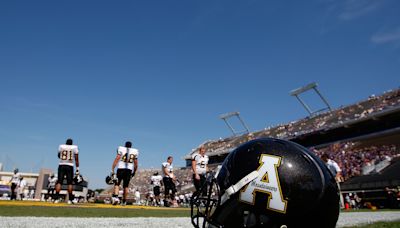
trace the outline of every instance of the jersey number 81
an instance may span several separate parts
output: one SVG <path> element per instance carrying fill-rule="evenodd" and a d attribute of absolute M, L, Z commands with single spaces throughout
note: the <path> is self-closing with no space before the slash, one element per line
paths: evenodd
<path fill-rule="evenodd" d="M 64 160 L 72 160 L 72 151 L 64 150 L 61 152 L 61 159 Z"/>

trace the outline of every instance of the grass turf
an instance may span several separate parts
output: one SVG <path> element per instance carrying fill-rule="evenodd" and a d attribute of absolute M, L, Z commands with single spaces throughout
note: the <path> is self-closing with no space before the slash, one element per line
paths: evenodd
<path fill-rule="evenodd" d="M 58 204 L 39 202 L 15 201 L 0 201 L 0 216 L 23 216 L 46 217 L 123 217 L 190 217 L 190 210 L 187 208 L 160 208 L 156 207 L 134 206 L 130 205 L 125 207 L 100 204 L 88 204 L 68 205 L 64 203 Z M 379 222 L 371 224 L 358 226 L 349 226 L 345 228 L 400 228 L 400 221 L 394 221 L 392 222 Z M 371 211 L 369 210 L 359 210 L 362 211 Z"/>
<path fill-rule="evenodd" d="M 39 202 L 16 202 L 8 203 L 0 202 L 0 216 L 23 216 L 46 217 L 190 217 L 190 210 L 187 208 L 165 208 L 134 206 L 115 206 L 100 204 L 81 204 L 75 205 L 59 204 L 55 204 Z"/>

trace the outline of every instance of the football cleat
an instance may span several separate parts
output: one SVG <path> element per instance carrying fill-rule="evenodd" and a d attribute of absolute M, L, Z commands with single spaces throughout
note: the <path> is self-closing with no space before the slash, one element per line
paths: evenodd
<path fill-rule="evenodd" d="M 112 197 L 112 201 L 111 199 L 112 203 L 112 205 L 118 205 L 120 203 L 120 199 L 117 197 Z"/>

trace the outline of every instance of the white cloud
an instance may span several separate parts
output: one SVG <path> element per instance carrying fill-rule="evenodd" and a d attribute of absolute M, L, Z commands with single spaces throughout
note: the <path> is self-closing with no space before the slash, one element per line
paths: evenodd
<path fill-rule="evenodd" d="M 338 16 L 339 19 L 346 20 L 351 20 L 362 16 L 372 12 L 378 9 L 385 1 L 383 0 L 343 0 L 345 1 L 341 2 L 339 15 Z"/>
<path fill-rule="evenodd" d="M 376 34 L 371 37 L 371 42 L 378 44 L 380 44 L 391 43 L 400 41 L 400 27 L 397 28 L 391 31 L 385 32 L 381 32 Z"/>

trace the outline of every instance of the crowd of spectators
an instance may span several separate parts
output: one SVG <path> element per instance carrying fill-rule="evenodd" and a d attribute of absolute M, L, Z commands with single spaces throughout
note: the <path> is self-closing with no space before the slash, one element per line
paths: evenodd
<path fill-rule="evenodd" d="M 359 142 L 347 142 L 345 143 L 336 143 L 328 146 L 317 148 L 309 148 L 318 156 L 322 156 L 322 154 L 328 154 L 331 159 L 337 162 L 342 170 L 342 182 L 354 176 L 363 175 L 363 169 L 366 167 L 376 166 L 382 162 L 389 161 L 400 156 L 400 148 L 395 145 L 380 145 L 364 146 Z M 138 171 L 136 175 L 132 180 L 129 187 L 130 189 L 130 195 L 136 200 L 141 198 L 140 204 L 152 205 L 153 200 L 151 192 L 153 187 L 150 182 L 150 178 L 156 171 L 161 172 L 157 169 L 144 169 Z M 177 178 L 176 184 L 178 192 L 177 192 L 175 201 L 177 202 L 178 206 L 187 206 L 191 195 L 194 189 L 191 178 L 192 178 L 192 171 L 188 168 L 177 168 L 174 172 Z M 210 170 L 216 169 L 216 165 L 211 165 Z M 135 194 L 140 193 L 140 197 L 135 196 Z"/>
<path fill-rule="evenodd" d="M 354 176 L 362 175 L 368 173 L 363 173 L 363 168 L 368 167 L 373 167 L 384 161 L 389 161 L 396 157 L 400 157 L 400 148 L 395 145 L 383 145 L 361 146 L 359 142 L 348 142 L 344 143 L 337 143 L 327 146 L 319 148 L 310 148 L 316 155 L 320 157 L 324 154 L 328 154 L 331 159 L 337 162 L 342 170 L 342 176 L 344 181 Z M 130 186 L 131 192 L 139 191 L 143 199 L 145 199 L 147 194 L 151 191 L 152 187 L 150 183 L 150 178 L 156 171 L 160 172 L 160 170 L 154 169 L 146 169 L 142 170 L 139 170 L 136 175 L 131 181 Z M 176 184 L 178 191 L 178 195 L 185 195 L 189 194 L 193 191 L 192 180 L 192 174 L 190 168 L 179 168 L 174 171 L 177 178 Z M 214 170 L 217 165 L 213 165 L 209 167 Z"/>
<path fill-rule="evenodd" d="M 384 93 L 378 96 L 372 95 L 367 99 L 358 103 L 314 115 L 295 121 L 286 124 L 282 124 L 247 134 L 214 140 L 207 141 L 199 145 L 205 147 L 210 158 L 217 155 L 227 154 L 239 145 L 252 139 L 264 137 L 269 137 L 285 139 L 289 139 L 310 133 L 322 130 L 328 130 L 345 124 L 350 121 L 355 121 L 383 111 L 400 107 L 400 89 L 396 89 Z M 342 170 L 342 176 L 344 181 L 354 176 L 366 174 L 374 170 L 373 167 L 385 161 L 389 161 L 395 157 L 399 156 L 399 147 L 395 145 L 383 145 L 361 146 L 356 142 L 334 143 L 324 147 L 310 149 L 320 156 L 325 153 L 329 155 L 331 159 L 337 162 Z M 131 195 L 139 191 L 142 199 L 147 199 L 152 188 L 150 182 L 150 178 L 155 171 L 162 172 L 158 169 L 139 169 L 136 175 L 132 180 L 129 187 Z M 176 184 L 178 192 L 177 196 L 186 196 L 193 191 L 192 174 L 190 168 L 177 168 L 173 171 L 177 179 Z M 195 148 L 192 153 L 196 152 L 199 148 Z M 185 202 L 185 200 L 178 200 L 178 202 Z"/>
<path fill-rule="evenodd" d="M 327 154 L 333 160 L 337 162 L 342 171 L 343 182 L 344 181 L 354 176 L 364 175 L 369 173 L 375 169 L 368 169 L 368 168 L 377 166 L 380 162 L 387 162 L 387 164 L 394 158 L 399 157 L 400 155 L 399 147 L 395 145 L 376 145 L 361 147 L 358 144 L 360 143 L 348 142 L 346 143 L 338 143 L 322 148 L 316 149 L 311 147 L 311 150 L 321 157 L 323 154 Z M 364 170 L 368 170 L 368 173 L 362 171 Z"/>
<path fill-rule="evenodd" d="M 266 128 L 265 129 L 238 136 L 233 136 L 228 138 L 208 141 L 201 145 L 207 147 L 207 154 L 211 157 L 215 155 L 227 154 L 239 145 L 255 138 L 269 137 L 285 139 L 290 139 L 313 132 L 332 129 L 352 121 L 357 121 L 375 114 L 400 107 L 400 89 L 396 89 L 387 91 L 380 95 L 371 95 L 365 100 L 347 106 L 343 106 L 333 110 L 309 116 L 299 120 Z M 346 143 L 337 143 L 324 148 L 313 149 L 320 155 L 325 152 L 329 154 L 333 160 L 337 161 L 343 171 L 343 176 L 345 180 L 353 176 L 371 173 L 377 164 L 386 161 L 390 161 L 390 159 L 399 155 L 399 148 L 394 145 L 386 145 L 361 147 L 356 143 L 348 142 Z M 197 150 L 196 148 L 192 153 Z"/>
<path fill-rule="evenodd" d="M 333 110 L 305 117 L 305 118 L 287 123 L 269 127 L 262 130 L 238 136 L 234 136 L 227 138 L 221 138 L 217 140 L 210 140 L 200 145 L 206 146 L 209 156 L 228 153 L 239 145 L 254 138 L 269 137 L 285 139 L 291 139 L 303 135 L 322 130 L 328 130 L 346 124 L 347 122 L 359 120 L 380 112 L 400 107 L 400 89 L 395 90 L 389 90 L 378 96 L 374 95 L 369 96 L 367 99 L 351 105 L 343 106 Z M 199 148 L 196 148 L 191 152 L 193 153 Z"/>

